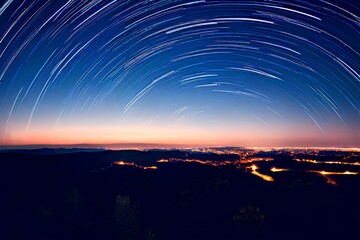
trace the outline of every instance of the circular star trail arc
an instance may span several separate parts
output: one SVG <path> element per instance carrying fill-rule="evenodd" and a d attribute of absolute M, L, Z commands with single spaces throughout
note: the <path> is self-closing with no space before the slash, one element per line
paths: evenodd
<path fill-rule="evenodd" d="M 8 0 L 1 3 L 0 14 L 0 132 L 2 136 L 2 144 L 75 143 L 143 142 L 205 144 L 262 145 L 317 145 L 360 146 L 360 44 L 360 26 L 359 9 L 354 1 L 210 1 L 205 0 L 181 1 L 120 1 L 24 1 Z"/>

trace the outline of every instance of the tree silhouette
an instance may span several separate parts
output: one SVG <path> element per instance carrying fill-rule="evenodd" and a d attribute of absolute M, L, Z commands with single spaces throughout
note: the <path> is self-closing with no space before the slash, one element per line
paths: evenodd
<path fill-rule="evenodd" d="M 114 210 L 114 214 L 115 234 L 117 235 L 118 239 L 124 240 L 135 239 L 138 232 L 138 226 L 136 218 L 137 212 L 137 208 L 131 203 L 130 198 L 129 196 L 123 196 L 117 195 L 116 198 Z"/>
<path fill-rule="evenodd" d="M 261 234 L 263 225 L 265 218 L 265 216 L 258 207 L 250 206 L 245 206 L 247 207 L 243 207 L 233 216 L 234 220 L 237 227 L 240 231 L 242 235 L 245 235 L 250 238 L 252 237 L 257 238 Z"/>

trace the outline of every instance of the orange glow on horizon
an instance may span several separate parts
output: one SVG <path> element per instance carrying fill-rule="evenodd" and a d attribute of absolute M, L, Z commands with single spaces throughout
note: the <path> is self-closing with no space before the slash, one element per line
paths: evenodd
<path fill-rule="evenodd" d="M 89 144 L 107 145 L 118 144 L 129 144 L 138 145 L 145 144 L 162 146 L 167 147 L 197 147 L 232 146 L 255 147 L 283 147 L 336 146 L 340 143 L 346 146 L 353 147 L 357 140 L 347 138 L 346 135 L 323 136 L 304 129 L 298 129 L 296 131 L 288 129 L 281 131 L 269 130 L 268 132 L 253 128 L 240 127 L 234 129 L 229 126 L 222 126 L 218 128 L 210 128 L 207 126 L 164 124 L 143 124 L 121 123 L 85 123 L 72 122 L 66 124 L 51 126 L 47 124 L 34 123 L 27 131 L 20 127 L 13 128 L 9 129 L 1 145 L 66 145 Z"/>

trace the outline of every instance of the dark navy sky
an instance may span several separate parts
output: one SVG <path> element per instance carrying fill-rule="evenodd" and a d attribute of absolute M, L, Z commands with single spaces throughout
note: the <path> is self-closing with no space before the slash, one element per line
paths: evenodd
<path fill-rule="evenodd" d="M 10 0 L 0 2 L 0 128 L 1 144 L 16 144 L 114 143 L 115 142 L 205 145 L 275 146 L 360 146 L 360 12 L 355 1 L 295 1 L 216 1 L 204 0 L 182 1 L 158 0 L 136 1 L 61 1 L 29 1 Z"/>

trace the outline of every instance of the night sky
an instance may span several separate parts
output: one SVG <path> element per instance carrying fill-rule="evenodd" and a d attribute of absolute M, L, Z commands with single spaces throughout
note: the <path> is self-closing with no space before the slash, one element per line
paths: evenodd
<path fill-rule="evenodd" d="M 286 0 L 262 1 L 217 1 L 205 0 L 181 1 L 171 0 L 117 1 L 9 0 L 0 2 L 0 133 L 2 145 L 99 143 L 150 143 L 183 145 L 290 146 L 327 146 L 360 147 L 360 8 L 356 1 Z"/>

